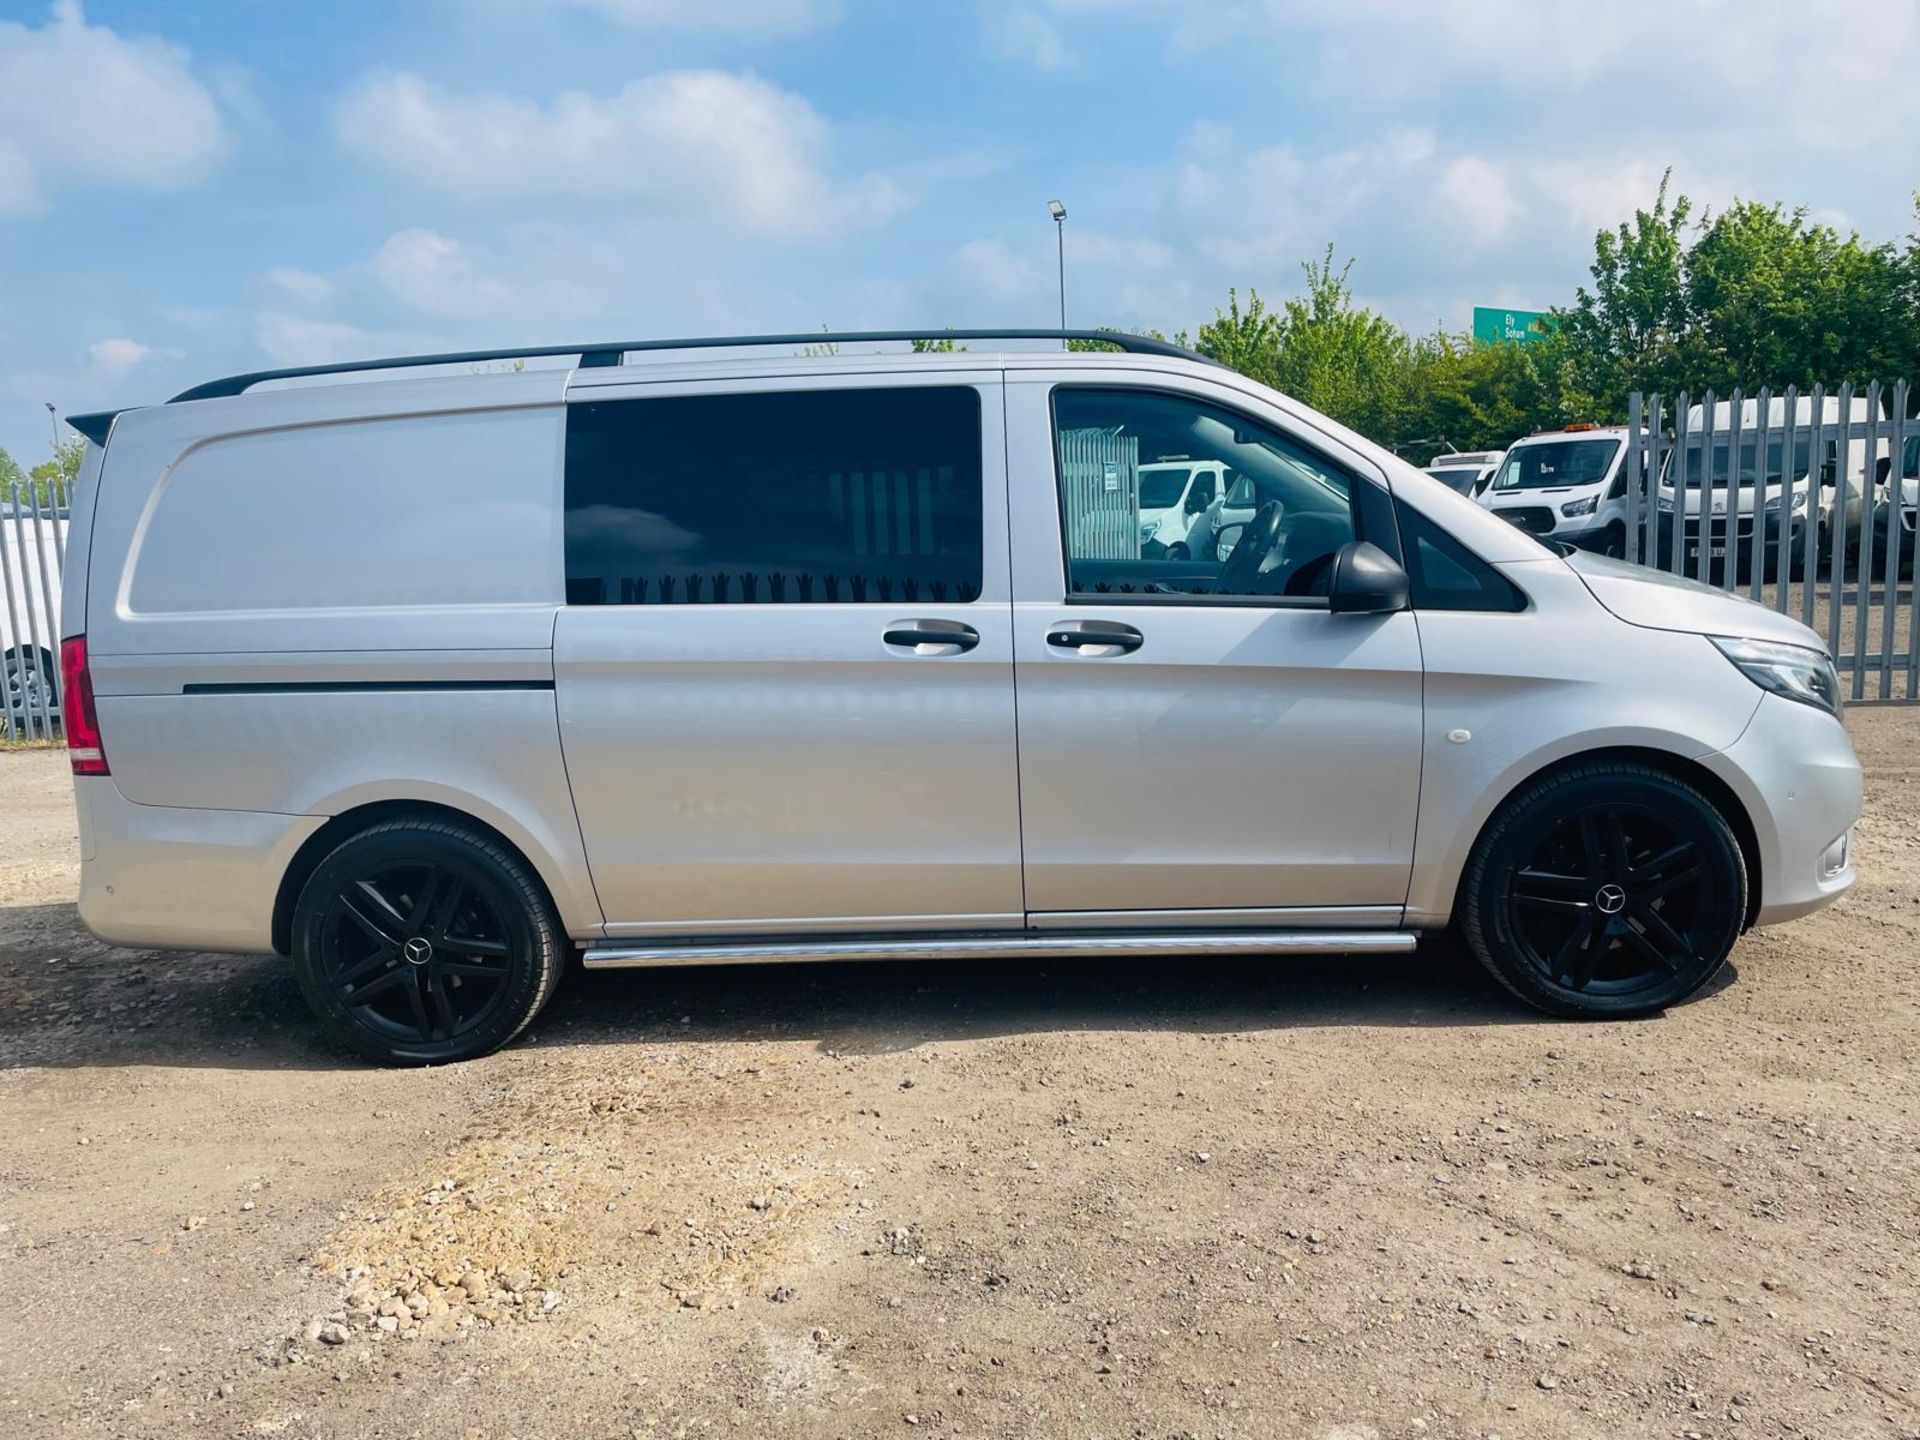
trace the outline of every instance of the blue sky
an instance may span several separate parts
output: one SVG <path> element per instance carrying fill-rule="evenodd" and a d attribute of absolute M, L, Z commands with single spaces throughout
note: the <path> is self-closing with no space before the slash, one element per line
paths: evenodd
<path fill-rule="evenodd" d="M 1066 200 L 1070 320 L 1178 329 L 1208 318 L 1232 284 L 1278 297 L 1296 288 L 1300 260 L 1336 244 L 1362 297 L 1409 326 L 1464 328 L 1472 304 L 1561 304 L 1584 277 L 1594 229 L 1649 201 L 1665 167 L 1700 201 L 1786 200 L 1877 239 L 1906 234 L 1920 177 L 1920 7 L 1911 0 L 1616 0 L 1602 11 L 1577 0 L 393 0 L 71 0 L 0 3 L 0 444 L 30 463 L 47 450 L 46 400 L 65 412 L 153 401 L 223 371 L 424 349 L 753 330 L 1052 323 L 1056 302 L 1049 197 Z"/>

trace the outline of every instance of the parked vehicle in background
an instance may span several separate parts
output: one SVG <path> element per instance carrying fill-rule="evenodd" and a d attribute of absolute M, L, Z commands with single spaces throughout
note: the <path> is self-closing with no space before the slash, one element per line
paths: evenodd
<path fill-rule="evenodd" d="M 31 504 L 16 505 L 0 500 L 0 652 L 0 736 L 51 736 L 58 724 L 57 669 L 58 620 L 62 598 L 62 570 L 60 559 L 69 522 L 65 510 L 47 502 L 36 511 Z"/>
<path fill-rule="evenodd" d="M 1457 452 L 1436 456 L 1425 468 L 1425 472 L 1458 493 L 1473 498 L 1481 496 L 1493 480 L 1505 455 L 1505 451 L 1477 451 L 1473 452 Z"/>
<path fill-rule="evenodd" d="M 1560 430 L 1536 433 L 1511 445 L 1480 502 L 1495 515 L 1532 535 L 1610 556 L 1623 556 L 1625 549 L 1626 499 L 1625 461 L 1627 430 L 1577 422 Z"/>
<path fill-rule="evenodd" d="M 1920 519 L 1920 436 L 1909 436 L 1905 442 L 1897 480 L 1881 488 L 1874 521 L 1873 555 L 1882 558 L 1887 552 L 1889 526 L 1898 525 L 1900 532 L 1900 574 L 1914 574 L 1914 548 L 1920 537 L 1915 525 Z"/>
<path fill-rule="evenodd" d="M 1760 606 L 1591 555 L 1563 556 L 1308 407 L 1177 347 L 1143 337 L 1052 331 L 1042 351 L 792 355 L 805 337 L 656 342 L 578 351 L 578 368 L 421 378 L 404 359 L 356 366 L 400 372 L 372 383 L 323 383 L 342 368 L 230 376 L 149 408 L 88 417 L 60 646 L 88 928 L 113 944 L 286 953 L 309 1005 L 338 1040 L 382 1061 L 421 1064 L 483 1054 L 525 1030 L 579 948 L 589 968 L 912 956 L 962 959 L 1400 952 L 1451 926 L 1514 995 L 1555 1015 L 1609 1018 L 1658 1012 L 1712 981 L 1741 930 L 1815 911 L 1849 888 L 1861 785 L 1828 655 L 1810 629 Z M 1234 477 L 1210 545 L 1184 556 L 1141 553 L 1141 477 L 1178 464 Z M 1575 431 L 1515 448 L 1516 492 L 1605 489 L 1619 440 Z M 628 363 L 630 352 L 713 349 L 730 356 Z M 1095 337 L 1120 354 L 1050 348 Z"/>
<path fill-rule="evenodd" d="M 1657 497 L 1659 554 L 1673 554 L 1675 523 L 1680 525 L 1681 562 L 1686 571 L 1698 574 L 1703 562 L 1709 572 L 1725 561 L 1731 540 L 1746 557 L 1758 522 L 1766 555 L 1775 557 L 1781 528 L 1788 529 L 1788 548 L 1795 575 L 1804 565 L 1803 529 L 1809 522 L 1817 526 L 1816 553 L 1823 564 L 1832 558 L 1833 523 L 1846 527 L 1840 541 L 1848 554 L 1858 549 L 1863 510 L 1874 504 L 1878 481 L 1869 478 L 1868 446 L 1856 444 L 1850 448 L 1848 474 L 1839 475 L 1837 438 L 1827 438 L 1817 458 L 1812 452 L 1815 421 L 1837 430 L 1842 420 L 1840 397 L 1826 396 L 1816 417 L 1811 397 L 1798 398 L 1790 416 L 1784 396 L 1769 400 L 1763 415 L 1757 399 L 1714 403 L 1711 414 L 1700 404 L 1689 406 L 1683 431 L 1664 462 Z M 1849 417 L 1856 426 L 1869 420 L 1868 400 L 1856 396 Z M 1757 440 L 1764 427 L 1771 427 L 1764 457 Z M 1786 440 L 1789 425 L 1795 428 L 1790 453 Z"/>
<path fill-rule="evenodd" d="M 1197 461 L 1182 459 L 1139 466 L 1140 540 L 1143 551 L 1156 544 L 1169 551 L 1185 545 L 1194 520 L 1228 489 L 1230 483 L 1224 465 L 1214 461 Z"/>

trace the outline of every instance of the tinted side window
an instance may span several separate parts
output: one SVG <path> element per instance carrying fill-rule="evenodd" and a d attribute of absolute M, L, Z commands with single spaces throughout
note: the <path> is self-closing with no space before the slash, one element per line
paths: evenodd
<path fill-rule="evenodd" d="M 1325 599 L 1334 552 L 1356 536 L 1350 477 L 1279 433 L 1201 400 L 1154 391 L 1062 387 L 1054 395 L 1058 472 L 1070 595 L 1134 594 Z M 1174 459 L 1213 461 L 1231 478 L 1226 488 L 1172 533 L 1141 497 L 1141 470 Z"/>
<path fill-rule="evenodd" d="M 1411 603 L 1415 609 L 1517 612 L 1526 608 L 1525 596 L 1499 573 L 1419 513 L 1403 505 L 1397 507 L 1400 533 L 1411 586 Z"/>
<path fill-rule="evenodd" d="M 570 604 L 964 602 L 978 598 L 982 575 L 981 425 L 978 392 L 968 387 L 803 391 L 590 402 L 569 407 L 565 481 L 567 599 Z"/>

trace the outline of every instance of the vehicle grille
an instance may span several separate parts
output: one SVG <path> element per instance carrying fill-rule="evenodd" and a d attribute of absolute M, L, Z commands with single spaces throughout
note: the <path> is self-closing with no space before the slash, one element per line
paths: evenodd
<path fill-rule="evenodd" d="M 1517 527 L 1534 534 L 1550 534 L 1555 528 L 1554 511 L 1546 507 L 1502 508 L 1494 513 Z"/>
<path fill-rule="evenodd" d="M 1728 529 L 1726 518 L 1720 516 L 1709 517 L 1709 537 L 1711 541 L 1724 542 L 1727 537 Z M 1742 514 L 1737 521 L 1736 535 L 1741 538 L 1750 537 L 1754 527 L 1753 517 L 1749 514 Z M 1685 534 L 1688 539 L 1698 539 L 1701 528 L 1701 520 L 1690 516 L 1685 523 Z"/>

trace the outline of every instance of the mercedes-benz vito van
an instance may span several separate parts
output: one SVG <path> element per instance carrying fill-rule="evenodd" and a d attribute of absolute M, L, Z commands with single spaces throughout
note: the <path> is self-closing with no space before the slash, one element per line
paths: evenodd
<path fill-rule="evenodd" d="M 1848 888 L 1861 784 L 1829 658 L 1811 630 L 1744 600 L 1593 556 L 1564 557 L 1338 424 L 1252 381 L 1160 341 L 1080 332 L 999 332 L 1002 340 L 1101 338 L 1112 353 L 980 348 L 904 354 L 905 335 L 842 335 L 836 356 L 793 355 L 806 339 L 645 342 L 510 353 L 566 367 L 472 374 L 500 352 L 230 376 L 149 408 L 75 418 L 92 442 L 73 509 L 61 661 L 83 855 L 81 917 L 100 938 L 129 946 L 283 953 L 327 1029 L 371 1057 L 414 1064 L 483 1054 L 526 1028 L 577 951 L 591 968 L 933 956 L 962 959 L 1396 952 L 1451 926 L 1515 995 L 1559 1016 L 1634 1016 L 1682 1001 L 1714 977 L 1743 928 L 1802 916 Z M 1145 553 L 1140 477 L 1175 456 L 1230 473 L 1253 515 L 1206 554 Z"/>

